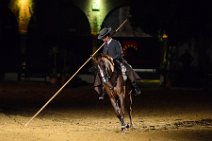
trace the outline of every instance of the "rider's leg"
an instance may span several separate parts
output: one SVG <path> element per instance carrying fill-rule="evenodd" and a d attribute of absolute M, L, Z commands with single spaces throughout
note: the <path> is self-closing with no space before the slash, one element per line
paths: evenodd
<path fill-rule="evenodd" d="M 137 84 L 136 81 L 137 79 L 141 79 L 140 78 L 137 73 L 133 70 L 131 66 L 127 64 L 125 64 L 125 65 L 127 69 L 127 75 L 131 82 L 132 86 L 134 90 L 134 94 L 136 95 L 140 95 L 141 94 L 141 90 Z"/>
<path fill-rule="evenodd" d="M 141 93 L 141 91 L 139 87 L 136 83 L 137 82 L 133 81 L 131 83 L 134 89 L 135 94 L 134 92 L 135 95 L 140 95 Z"/>

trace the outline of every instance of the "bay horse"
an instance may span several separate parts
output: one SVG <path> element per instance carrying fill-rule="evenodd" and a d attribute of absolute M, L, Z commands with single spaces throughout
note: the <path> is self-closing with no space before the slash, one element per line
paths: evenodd
<path fill-rule="evenodd" d="M 121 124 L 121 129 L 122 131 L 127 128 L 132 127 L 133 127 L 132 114 L 132 96 L 131 98 L 132 88 L 130 81 L 125 79 L 124 78 L 119 67 L 119 65 L 115 64 L 112 57 L 108 55 L 101 54 L 95 61 L 97 66 L 98 66 L 99 73 L 103 73 L 108 79 L 108 82 L 112 84 L 113 88 L 112 90 L 106 83 L 103 83 L 103 86 L 104 90 L 109 97 L 111 103 L 114 109 L 115 113 L 119 120 Z M 125 108 L 129 116 L 130 124 L 126 124 L 124 118 L 125 110 Z"/>

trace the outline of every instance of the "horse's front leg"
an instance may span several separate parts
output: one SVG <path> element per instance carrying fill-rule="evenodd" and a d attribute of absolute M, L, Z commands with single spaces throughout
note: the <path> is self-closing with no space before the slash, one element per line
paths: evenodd
<path fill-rule="evenodd" d="M 116 98 L 110 98 L 111 103 L 115 111 L 116 115 L 120 121 L 121 125 L 121 130 L 124 130 L 126 127 L 126 123 L 125 123 L 123 114 L 118 104 L 115 99 Z"/>

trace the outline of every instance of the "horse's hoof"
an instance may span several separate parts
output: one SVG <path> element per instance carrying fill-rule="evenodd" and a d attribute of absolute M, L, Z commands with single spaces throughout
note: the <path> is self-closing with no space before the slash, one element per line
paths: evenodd
<path fill-rule="evenodd" d="M 127 123 L 126 128 L 130 128 L 130 125 L 128 124 Z"/>
<path fill-rule="evenodd" d="M 121 126 L 121 131 L 125 130 L 126 128 L 130 128 L 130 125 L 128 124 Z"/>
<path fill-rule="evenodd" d="M 126 128 L 126 124 L 125 126 L 121 126 L 121 131 L 124 131 Z"/>
<path fill-rule="evenodd" d="M 124 126 L 122 126 L 121 128 L 122 132 L 126 127 Z"/>
<path fill-rule="evenodd" d="M 133 129 L 134 129 L 138 128 L 136 126 L 132 124 L 130 127 Z"/>

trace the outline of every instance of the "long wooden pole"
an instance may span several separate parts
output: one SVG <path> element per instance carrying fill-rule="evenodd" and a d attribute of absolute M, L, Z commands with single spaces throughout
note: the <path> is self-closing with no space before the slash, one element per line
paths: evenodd
<path fill-rule="evenodd" d="M 94 56 L 104 45 L 106 43 L 103 43 L 93 54 L 89 57 L 77 71 L 67 80 L 55 94 L 41 107 L 34 115 L 25 125 L 25 126 L 29 126 L 28 125 L 41 111 L 55 98 L 62 90 L 78 73 Z M 128 19 L 124 20 L 122 24 L 115 30 L 116 31 L 111 34 L 114 35 L 127 21 L 127 20 Z"/>

